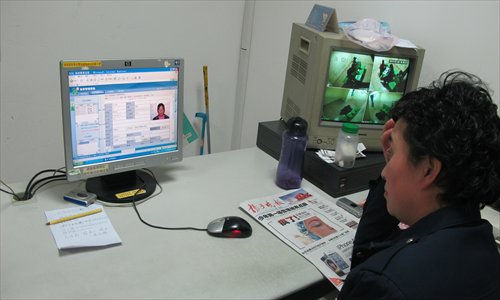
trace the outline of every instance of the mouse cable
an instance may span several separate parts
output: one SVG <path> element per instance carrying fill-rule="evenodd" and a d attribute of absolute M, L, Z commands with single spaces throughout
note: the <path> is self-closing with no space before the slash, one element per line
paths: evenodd
<path fill-rule="evenodd" d="M 143 183 L 136 191 L 133 195 L 132 198 L 132 205 L 140 221 L 146 225 L 153 228 L 167 230 L 188 230 L 203 231 L 207 231 L 207 229 L 198 228 L 192 227 L 166 227 L 154 225 L 147 222 L 142 218 L 137 208 L 135 197 L 141 190 L 145 185 L 145 183 Z M 158 186 L 160 186 L 157 180 L 152 171 L 148 169 L 143 169 L 150 173 Z"/>

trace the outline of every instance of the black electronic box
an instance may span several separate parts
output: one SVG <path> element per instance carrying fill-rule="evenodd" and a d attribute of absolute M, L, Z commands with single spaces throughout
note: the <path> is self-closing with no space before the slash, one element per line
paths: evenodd
<path fill-rule="evenodd" d="M 378 178 L 385 164 L 385 160 L 382 152 L 365 152 L 366 157 L 356 159 L 355 166 L 349 169 L 339 167 L 332 163 L 327 163 L 316 154 L 317 149 L 307 149 L 304 162 L 304 178 L 318 187 L 328 194 L 335 198 L 368 189 L 369 185 L 369 181 Z M 260 122 L 258 126 L 257 141 L 257 147 L 276 159 L 279 160 L 281 150 L 282 134 L 286 127 L 285 121 L 280 120 L 274 121 Z"/>

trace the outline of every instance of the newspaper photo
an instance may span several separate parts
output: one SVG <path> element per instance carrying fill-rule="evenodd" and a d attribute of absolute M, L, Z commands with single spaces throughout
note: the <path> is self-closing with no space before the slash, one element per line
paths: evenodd
<path fill-rule="evenodd" d="M 304 188 L 285 192 L 278 195 L 249 200 L 241 203 L 240 208 L 244 210 L 280 239 L 311 262 L 339 291 L 346 277 L 350 270 L 352 249 L 355 232 L 358 225 L 359 219 L 348 213 L 333 202 L 327 200 Z"/>

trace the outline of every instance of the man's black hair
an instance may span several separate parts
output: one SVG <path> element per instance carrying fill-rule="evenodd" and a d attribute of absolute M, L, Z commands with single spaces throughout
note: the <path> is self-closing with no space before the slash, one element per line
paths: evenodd
<path fill-rule="evenodd" d="M 404 137 L 409 146 L 409 155 L 411 163 L 416 164 L 425 157 L 433 157 L 442 162 L 442 169 L 436 180 L 435 184 L 443 189 L 440 200 L 446 205 L 461 204 L 471 204 L 475 207 L 493 203 L 500 198 L 500 119 L 497 112 L 497 106 L 493 103 L 487 86 L 476 76 L 462 71 L 453 71 L 445 73 L 428 87 L 419 89 L 405 95 L 395 106 L 392 112 L 394 120 L 403 119 L 407 124 Z"/>

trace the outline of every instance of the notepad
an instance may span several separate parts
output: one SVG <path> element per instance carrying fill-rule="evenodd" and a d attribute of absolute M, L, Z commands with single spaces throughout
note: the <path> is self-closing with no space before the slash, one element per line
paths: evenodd
<path fill-rule="evenodd" d="M 101 204 L 93 204 L 87 207 L 80 206 L 63 209 L 48 211 L 45 212 L 47 222 L 57 219 L 101 208 L 102 212 L 49 226 L 57 246 L 59 250 L 86 247 L 96 247 L 121 244 L 121 240 L 111 223 Z"/>

